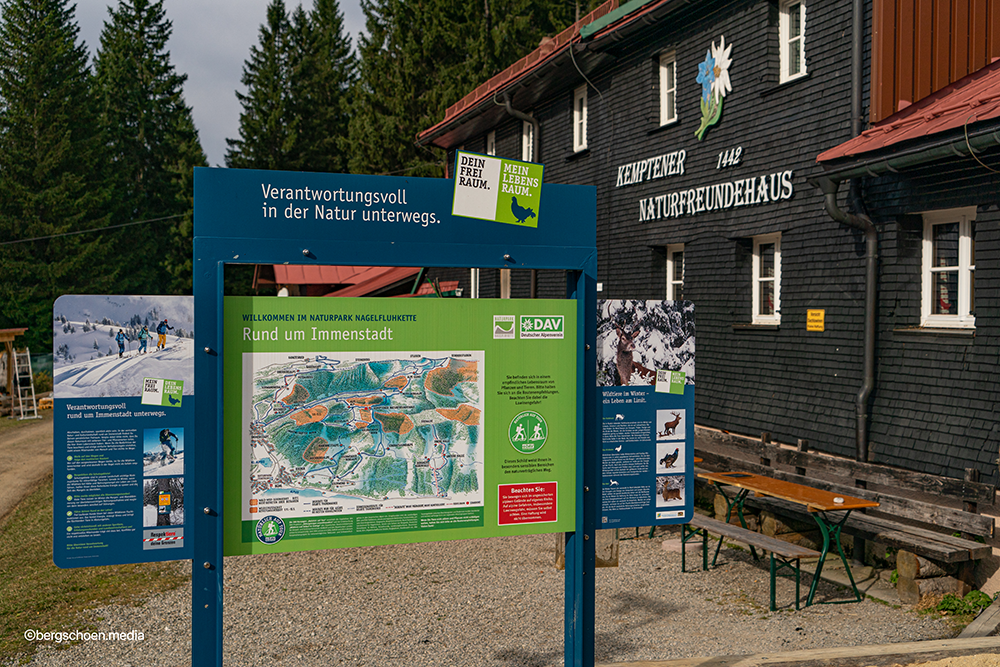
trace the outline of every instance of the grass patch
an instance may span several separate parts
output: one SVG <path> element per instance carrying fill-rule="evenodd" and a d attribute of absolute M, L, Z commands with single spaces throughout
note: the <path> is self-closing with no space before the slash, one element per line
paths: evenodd
<path fill-rule="evenodd" d="M 11 418 L 8 416 L 0 416 L 0 432 L 14 429 L 20 427 L 24 427 L 46 421 L 52 422 L 52 410 L 38 410 L 39 419 L 28 419 L 22 420 L 15 418 Z M 21 414 L 18 410 L 16 414 Z"/>
<path fill-rule="evenodd" d="M 114 602 L 137 603 L 140 596 L 176 588 L 190 579 L 186 563 L 171 562 L 63 569 L 57 568 L 52 561 L 52 480 L 50 476 L 43 484 L 20 503 L 0 524 L 0 659 L 13 658 L 28 659 L 34 652 L 38 642 L 27 642 L 23 636 L 25 630 L 55 631 L 94 630 L 93 623 L 80 612 L 87 609 Z"/>

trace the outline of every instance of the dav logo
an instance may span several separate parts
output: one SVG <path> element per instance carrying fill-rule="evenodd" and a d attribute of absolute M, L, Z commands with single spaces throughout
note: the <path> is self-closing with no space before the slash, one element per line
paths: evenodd
<path fill-rule="evenodd" d="M 520 339 L 564 339 L 564 316 L 520 316 Z"/>

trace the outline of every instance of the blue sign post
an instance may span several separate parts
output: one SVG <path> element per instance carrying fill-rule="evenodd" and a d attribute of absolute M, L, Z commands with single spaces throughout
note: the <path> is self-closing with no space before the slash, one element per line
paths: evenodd
<path fill-rule="evenodd" d="M 192 662 L 197 667 L 223 664 L 223 409 L 224 271 L 227 264 L 292 264 L 556 269 L 567 271 L 567 297 L 576 301 L 577 340 L 576 399 L 576 530 L 566 534 L 566 571 L 565 664 L 579 666 L 594 664 L 594 536 L 598 517 L 599 453 L 595 371 L 596 367 L 596 190 L 587 186 L 543 185 L 537 226 L 517 226 L 452 215 L 453 180 L 199 168 L 195 172 L 194 294 L 197 329 L 195 342 L 196 422 L 200 441 L 190 475 L 194 500 L 187 511 L 193 515 Z"/>

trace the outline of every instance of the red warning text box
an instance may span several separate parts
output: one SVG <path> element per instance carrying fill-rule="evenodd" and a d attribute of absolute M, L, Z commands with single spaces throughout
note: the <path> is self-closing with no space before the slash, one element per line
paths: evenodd
<path fill-rule="evenodd" d="M 499 511 L 498 522 L 499 526 L 510 525 L 553 522 L 557 521 L 557 482 L 543 482 L 539 483 L 509 484 L 499 484 Z"/>

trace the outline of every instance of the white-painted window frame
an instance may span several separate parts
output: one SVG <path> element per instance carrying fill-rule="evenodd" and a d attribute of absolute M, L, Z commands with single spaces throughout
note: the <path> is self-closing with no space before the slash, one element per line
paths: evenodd
<path fill-rule="evenodd" d="M 587 128 L 588 104 L 587 85 L 585 84 L 575 89 L 573 93 L 573 152 L 580 152 L 587 149 Z"/>
<path fill-rule="evenodd" d="M 752 324 L 770 325 L 780 324 L 780 291 L 781 269 L 781 232 L 753 237 L 752 286 Z M 761 277 L 761 246 L 774 243 L 774 275 L 770 277 Z M 760 285 L 764 282 L 773 282 L 774 287 L 773 314 L 761 314 Z"/>
<path fill-rule="evenodd" d="M 921 280 L 922 288 L 921 326 L 929 328 L 962 328 L 971 329 L 975 327 L 974 301 L 974 224 L 976 217 L 976 206 L 954 209 L 926 212 L 922 214 L 924 227 L 923 232 Z M 956 223 L 959 227 L 958 266 L 933 267 L 933 256 L 934 228 L 939 225 Z M 935 297 L 933 285 L 933 275 L 941 272 L 955 273 L 958 281 L 958 305 L 956 314 L 933 314 L 933 301 Z"/>
<path fill-rule="evenodd" d="M 659 61 L 660 120 L 660 127 L 677 121 L 676 100 L 677 87 L 676 70 L 676 53 L 671 51 L 660 54 Z"/>
<path fill-rule="evenodd" d="M 782 0 L 779 4 L 779 26 L 780 82 L 785 83 L 805 76 L 807 72 L 807 66 L 805 45 L 806 35 L 806 0 Z M 789 54 L 792 49 L 798 50 L 800 70 L 794 73 L 790 70 L 792 63 Z M 791 15 L 797 10 L 799 20 L 799 35 L 790 34 L 792 26 Z"/>
<path fill-rule="evenodd" d="M 522 151 L 521 160 L 529 162 L 535 162 L 533 153 L 534 147 L 534 127 L 532 123 L 527 121 L 522 121 Z"/>
<path fill-rule="evenodd" d="M 682 297 L 677 295 L 678 287 L 683 294 L 685 263 L 684 246 L 683 242 L 678 244 L 671 244 L 666 246 L 666 296 L 667 300 L 677 300 Z M 681 276 L 680 280 L 676 279 L 675 274 L 675 254 L 681 253 L 681 267 L 680 265 Z"/>

